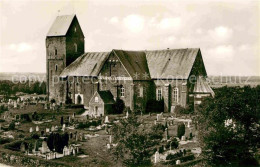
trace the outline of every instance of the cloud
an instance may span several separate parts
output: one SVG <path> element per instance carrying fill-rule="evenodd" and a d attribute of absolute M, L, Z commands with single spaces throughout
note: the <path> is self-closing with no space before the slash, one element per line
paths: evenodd
<path fill-rule="evenodd" d="M 119 22 L 119 21 L 118 17 L 114 16 L 115 17 L 110 18 L 109 21 L 111 24 L 115 24 Z"/>
<path fill-rule="evenodd" d="M 133 14 L 131 15 L 129 15 L 123 19 L 123 22 L 126 28 L 132 32 L 135 33 L 141 32 L 144 28 L 144 18 L 142 16 Z"/>
<path fill-rule="evenodd" d="M 180 17 L 176 17 L 174 18 L 164 18 L 159 22 L 158 26 L 159 28 L 164 30 L 167 29 L 179 29 L 181 26 L 181 19 Z"/>
<path fill-rule="evenodd" d="M 212 58 L 211 60 L 214 61 L 231 61 L 233 58 L 235 53 L 234 49 L 232 45 L 220 45 L 222 46 L 218 46 L 214 48 L 208 50 L 208 52 L 206 51 L 208 56 Z"/>
<path fill-rule="evenodd" d="M 32 45 L 31 45 L 27 43 L 19 43 L 17 44 L 10 44 L 8 48 L 11 50 L 19 52 L 24 52 L 29 51 L 33 49 Z"/>
<path fill-rule="evenodd" d="M 211 40 L 216 40 L 218 42 L 224 42 L 228 40 L 232 37 L 233 33 L 233 30 L 230 28 L 222 26 L 218 26 L 220 27 L 217 27 L 212 30 L 208 30 L 208 32 L 209 36 L 213 39 Z"/>

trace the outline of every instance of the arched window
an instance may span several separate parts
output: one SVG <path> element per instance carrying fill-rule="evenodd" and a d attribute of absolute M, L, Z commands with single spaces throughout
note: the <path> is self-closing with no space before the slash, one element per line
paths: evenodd
<path fill-rule="evenodd" d="M 58 69 L 58 65 L 56 63 L 55 67 L 55 71 L 59 70 Z"/>
<path fill-rule="evenodd" d="M 99 102 L 97 101 L 99 100 L 97 96 L 95 98 L 95 102 Z"/>
<path fill-rule="evenodd" d="M 76 26 L 75 28 L 74 26 L 74 32 L 78 31 L 77 30 Z"/>
<path fill-rule="evenodd" d="M 125 96 L 125 90 L 123 86 L 120 88 L 120 96 L 123 97 Z"/>
<path fill-rule="evenodd" d="M 75 52 L 77 52 L 77 44 L 75 42 L 74 45 Z"/>
<path fill-rule="evenodd" d="M 177 87 L 176 86 L 173 90 L 173 101 L 178 103 L 178 94 L 179 92 Z"/>
<path fill-rule="evenodd" d="M 57 54 L 57 48 L 55 48 L 55 57 Z"/>

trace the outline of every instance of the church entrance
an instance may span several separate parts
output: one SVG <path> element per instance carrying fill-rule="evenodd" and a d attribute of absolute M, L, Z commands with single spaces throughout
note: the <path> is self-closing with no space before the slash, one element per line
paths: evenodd
<path fill-rule="evenodd" d="M 77 97 L 77 104 L 81 104 L 82 102 L 81 96 L 79 94 Z"/>
<path fill-rule="evenodd" d="M 98 106 L 95 106 L 95 115 L 98 115 Z"/>

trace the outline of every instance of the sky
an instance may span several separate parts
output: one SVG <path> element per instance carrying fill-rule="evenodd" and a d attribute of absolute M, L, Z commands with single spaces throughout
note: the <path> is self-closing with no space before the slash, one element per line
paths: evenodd
<path fill-rule="evenodd" d="M 85 1 L 81 0 L 73 1 L 56 0 L 52 1 L 44 0 L 22 0 L 16 1 L 4 0 L 0 0 L 0 72 L 46 72 L 46 58 L 45 41 L 46 35 L 53 22 L 58 15 L 76 14 L 85 37 L 85 52 L 98 51 L 110 51 L 114 49 L 137 50 L 147 50 L 189 48 L 200 48 L 204 62 L 208 75 L 260 75 L 259 34 L 260 36 L 260 1 L 231 0 L 227 1 L 207 0 L 173 0 L 169 1 L 157 0 L 134 0 L 130 1 L 126 0 L 97 0 Z"/>

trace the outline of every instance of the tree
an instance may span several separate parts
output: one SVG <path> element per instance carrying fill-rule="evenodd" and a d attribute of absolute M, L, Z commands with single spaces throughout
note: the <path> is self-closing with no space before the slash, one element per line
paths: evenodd
<path fill-rule="evenodd" d="M 9 125 L 8 129 L 10 130 L 14 130 L 15 128 L 15 122 L 11 122 Z"/>
<path fill-rule="evenodd" d="M 66 133 L 61 135 L 58 133 L 51 133 L 47 139 L 47 144 L 49 148 L 49 149 L 53 151 L 55 148 L 55 152 L 56 151 L 60 153 L 64 152 L 63 151 L 64 146 L 68 145 L 69 137 L 70 136 Z"/>
<path fill-rule="evenodd" d="M 117 98 L 115 103 L 113 105 L 113 113 L 111 114 L 122 114 L 125 108 L 125 105 L 123 100 L 119 98 Z"/>
<path fill-rule="evenodd" d="M 185 133 L 185 127 L 184 123 L 182 123 L 178 125 L 177 131 L 177 135 L 180 140 L 181 138 Z"/>
<path fill-rule="evenodd" d="M 114 137 L 114 141 L 117 143 L 117 147 L 115 149 L 113 153 L 119 158 L 117 159 L 122 158 L 124 163 L 128 166 L 137 166 L 146 164 L 150 164 L 150 158 L 153 153 L 153 149 L 155 145 L 157 145 L 162 137 L 163 136 L 156 137 L 156 140 L 154 137 L 152 128 L 144 128 L 138 120 L 137 116 L 133 113 L 131 114 L 130 114 L 128 118 L 120 120 L 118 124 L 115 124 L 112 128 L 112 133 Z"/>
<path fill-rule="evenodd" d="M 255 88 L 245 87 L 244 88 L 236 87 L 230 88 L 226 87 L 220 88 L 215 90 L 215 98 L 206 98 L 197 109 L 197 116 L 194 121 L 198 123 L 199 134 L 201 147 L 203 148 L 203 154 L 208 161 L 206 162 L 212 166 L 227 165 L 234 166 L 258 165 L 255 159 L 256 152 L 260 145 L 260 129 L 259 125 L 260 107 L 260 85 Z"/>
<path fill-rule="evenodd" d="M 164 112 L 164 101 L 163 99 L 158 101 L 153 99 L 149 100 L 148 100 L 146 104 L 146 108 L 145 112 L 148 113 L 159 113 Z"/>

